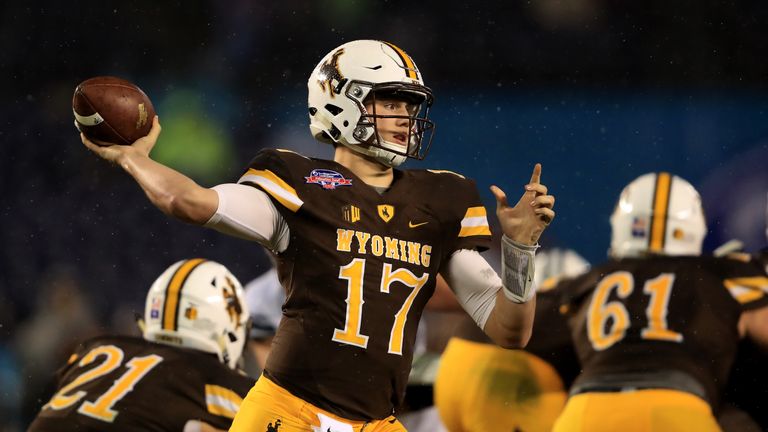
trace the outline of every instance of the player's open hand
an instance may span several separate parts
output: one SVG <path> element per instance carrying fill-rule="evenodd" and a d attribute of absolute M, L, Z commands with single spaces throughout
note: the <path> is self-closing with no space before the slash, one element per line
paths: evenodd
<path fill-rule="evenodd" d="M 514 207 L 509 207 L 505 192 L 495 185 L 490 188 L 497 201 L 497 208 L 496 213 L 503 231 L 505 235 L 514 241 L 529 245 L 535 245 L 544 230 L 554 218 L 555 214 L 553 208 L 555 200 L 554 196 L 547 194 L 547 187 L 540 183 L 541 171 L 541 164 L 536 163 L 530 181 L 525 187 L 525 191 Z"/>
<path fill-rule="evenodd" d="M 105 160 L 115 163 L 119 163 L 119 160 L 126 155 L 133 154 L 148 156 L 158 139 L 161 129 L 158 117 L 156 115 L 153 119 L 153 124 L 149 133 L 145 136 L 140 138 L 130 145 L 119 145 L 90 139 L 82 133 L 80 134 L 81 140 L 86 147 Z"/>

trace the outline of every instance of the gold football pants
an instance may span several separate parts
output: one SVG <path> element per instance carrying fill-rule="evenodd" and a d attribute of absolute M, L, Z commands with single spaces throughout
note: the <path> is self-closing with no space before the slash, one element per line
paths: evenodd
<path fill-rule="evenodd" d="M 561 416 L 557 419 L 553 432 L 686 432 L 717 432 L 721 430 L 712 414 L 710 407 L 705 401 L 689 393 L 674 390 L 658 389 L 650 389 L 625 392 L 600 392 L 579 394 L 570 398 Z"/>
<path fill-rule="evenodd" d="M 520 350 L 507 350 L 493 345 L 474 342 L 458 338 L 451 338 L 441 358 L 434 388 L 435 404 L 446 427 L 452 432 L 522 431 L 527 432 L 550 432 L 552 425 L 565 404 L 566 396 L 560 377 L 551 365 L 535 356 Z"/>
<path fill-rule="evenodd" d="M 230 432 L 310 432 L 314 431 L 351 432 L 406 432 L 405 428 L 394 416 L 384 419 L 367 422 L 347 420 L 315 406 L 293 395 L 286 390 L 262 375 L 243 401 L 230 429 Z"/>

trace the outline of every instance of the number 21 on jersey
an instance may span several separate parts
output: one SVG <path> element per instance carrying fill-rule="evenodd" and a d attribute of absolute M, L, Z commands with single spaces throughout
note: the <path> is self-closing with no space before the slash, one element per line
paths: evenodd
<path fill-rule="evenodd" d="M 587 329 L 589 340 L 596 351 L 605 350 L 623 339 L 631 325 L 629 312 L 621 301 L 608 301 L 611 293 L 615 291 L 620 300 L 626 299 L 634 290 L 635 281 L 631 273 L 624 271 L 620 271 L 608 275 L 602 279 L 595 289 L 587 313 Z M 677 342 L 682 342 L 683 335 L 668 328 L 667 321 L 668 305 L 675 278 L 674 273 L 662 273 L 644 284 L 643 293 L 651 297 L 646 309 L 647 325 L 641 332 L 641 339 Z M 611 323 L 607 326 L 609 319 Z"/>
<path fill-rule="evenodd" d="M 113 422 L 118 413 L 113 407 L 118 402 L 126 395 L 133 390 L 134 386 L 153 368 L 164 359 L 156 354 L 140 357 L 134 357 L 126 363 L 127 371 L 117 378 L 109 389 L 93 402 L 84 402 L 78 409 L 78 413 L 106 422 Z M 95 348 L 87 353 L 80 361 L 78 366 L 83 367 L 95 362 L 102 356 L 102 361 L 95 367 L 81 374 L 75 379 L 56 393 L 51 400 L 42 408 L 58 410 L 65 409 L 77 403 L 86 395 L 86 391 L 71 392 L 76 388 L 110 373 L 122 365 L 124 357 L 123 350 L 113 345 L 106 345 Z"/>

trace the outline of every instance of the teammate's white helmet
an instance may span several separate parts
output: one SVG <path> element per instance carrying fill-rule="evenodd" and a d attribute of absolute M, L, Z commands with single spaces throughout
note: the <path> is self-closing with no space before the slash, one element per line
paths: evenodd
<path fill-rule="evenodd" d="M 371 157 L 388 166 L 396 167 L 408 158 L 423 159 L 428 151 L 435 125 L 427 118 L 433 99 L 431 90 L 425 86 L 421 74 L 410 56 L 401 49 L 388 42 L 372 40 L 356 40 L 339 46 L 325 56 L 315 68 L 308 80 L 308 103 L 311 134 L 318 140 L 329 143 L 338 143 Z M 385 93 L 407 98 L 420 106 L 408 116 L 385 116 L 367 112 L 363 102 L 367 97 Z M 409 120 L 408 148 L 383 140 L 376 128 L 376 118 L 405 118 Z"/>
<path fill-rule="evenodd" d="M 673 255 L 700 255 L 707 229 L 700 196 L 694 187 L 684 179 L 665 172 L 646 174 L 637 178 L 623 189 L 615 209 L 611 217 L 612 235 L 610 255 L 617 258 L 642 256 L 648 254 Z"/>
<path fill-rule="evenodd" d="M 246 338 L 248 315 L 243 304 L 243 290 L 241 284 L 226 267 L 216 262 L 198 258 L 179 261 L 172 265 L 161 274 L 152 285 L 146 299 L 143 336 L 147 340 L 160 343 L 190 348 L 217 354 L 221 362 L 234 369 L 242 353 Z"/>

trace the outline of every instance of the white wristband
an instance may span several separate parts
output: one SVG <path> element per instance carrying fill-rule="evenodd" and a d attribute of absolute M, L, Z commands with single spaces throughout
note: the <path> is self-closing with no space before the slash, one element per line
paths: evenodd
<path fill-rule="evenodd" d="M 502 263 L 502 272 L 501 276 L 504 295 L 511 301 L 517 303 L 524 303 L 530 300 L 534 296 L 535 292 L 533 288 L 533 280 L 535 269 L 535 252 L 540 245 L 527 245 L 516 242 L 503 235 L 501 241 Z"/>

